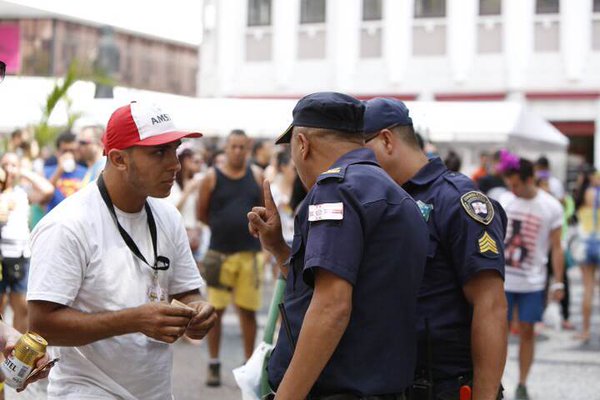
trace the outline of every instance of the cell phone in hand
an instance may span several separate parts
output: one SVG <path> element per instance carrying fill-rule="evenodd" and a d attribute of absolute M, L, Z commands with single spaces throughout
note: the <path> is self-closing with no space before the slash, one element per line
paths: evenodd
<path fill-rule="evenodd" d="M 55 358 L 36 368 L 28 375 L 27 380 L 34 378 L 42 372 L 50 368 L 56 364 L 60 359 L 61 358 Z"/>

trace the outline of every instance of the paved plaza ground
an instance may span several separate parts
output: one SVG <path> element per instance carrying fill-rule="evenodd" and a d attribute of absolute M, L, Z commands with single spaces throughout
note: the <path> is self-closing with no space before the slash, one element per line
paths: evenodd
<path fill-rule="evenodd" d="M 569 331 L 556 332 L 545 328 L 540 332 L 536 346 L 536 359 L 530 375 L 529 392 L 533 400 L 600 400 L 600 294 L 596 294 L 594 304 L 593 329 L 594 335 L 588 344 L 584 345 L 573 339 L 574 332 Z M 195 345 L 180 340 L 175 346 L 174 385 L 176 400 L 240 400 L 241 396 L 230 371 L 243 363 L 240 334 L 234 310 L 228 310 L 224 322 L 224 335 L 222 348 L 223 374 L 223 386 L 216 389 L 209 388 L 204 385 L 207 361 L 207 353 L 206 344 Z M 514 396 L 514 391 L 518 378 L 518 339 L 512 336 L 509 347 L 509 355 L 503 381 L 506 388 L 505 398 L 511 400 Z M 576 268 L 569 271 L 572 282 L 572 320 L 578 327 L 581 323 L 580 303 L 582 295 L 580 271 Z M 43 398 L 32 390 L 28 393 L 17 396 L 7 392 L 7 399 L 26 400 Z M 270 297 L 270 290 L 265 291 L 265 306 L 259 316 L 259 325 L 263 326 L 266 318 L 266 310 Z"/>

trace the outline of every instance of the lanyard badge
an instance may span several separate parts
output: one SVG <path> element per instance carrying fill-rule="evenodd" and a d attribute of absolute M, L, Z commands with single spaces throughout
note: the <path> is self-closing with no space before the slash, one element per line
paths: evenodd
<path fill-rule="evenodd" d="M 153 270 L 153 275 L 152 284 L 148 291 L 148 297 L 150 301 L 162 301 L 166 300 L 166 295 L 160 285 L 158 272 L 168 270 L 170 266 L 170 261 L 167 257 L 161 256 L 157 254 L 157 233 L 156 224 L 150 207 L 147 200 L 144 205 L 147 216 L 147 220 L 152 242 L 154 257 L 155 260 L 153 264 L 149 263 L 139 249 L 131 237 L 119 223 L 112 201 L 106 187 L 102 173 L 97 180 L 98 188 L 112 218 L 115 223 L 122 238 L 132 253 L 139 259 Z"/>

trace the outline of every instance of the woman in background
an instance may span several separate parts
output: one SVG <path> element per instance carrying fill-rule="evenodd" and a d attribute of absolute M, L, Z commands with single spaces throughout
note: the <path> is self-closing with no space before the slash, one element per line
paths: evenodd
<path fill-rule="evenodd" d="M 201 259 L 201 248 L 203 229 L 203 224 L 196 217 L 196 206 L 199 194 L 199 190 L 201 179 L 200 175 L 203 164 L 202 156 L 198 150 L 183 144 L 178 151 L 178 158 L 182 168 L 177 172 L 175 181 L 168 199 L 175 205 L 182 215 L 188 238 L 191 250 L 197 260 Z"/>
<path fill-rule="evenodd" d="M 592 175 L 589 186 L 585 192 L 583 198 L 583 202 L 577 213 L 579 224 L 580 243 L 582 244 L 581 265 L 584 292 L 582 305 L 583 323 L 582 331 L 576 337 L 583 341 L 588 341 L 590 337 L 590 324 L 593 298 L 595 289 L 596 270 L 600 264 L 600 172 L 597 171 Z"/>

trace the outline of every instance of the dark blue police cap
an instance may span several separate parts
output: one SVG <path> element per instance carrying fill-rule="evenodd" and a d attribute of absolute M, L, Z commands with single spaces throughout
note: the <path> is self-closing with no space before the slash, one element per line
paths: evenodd
<path fill-rule="evenodd" d="M 364 133 L 369 134 L 377 132 L 381 130 L 395 126 L 403 126 L 412 125 L 412 120 L 409 116 L 409 111 L 405 104 L 402 101 L 390 98 L 375 98 L 365 102 L 366 108 L 364 118 Z"/>
<path fill-rule="evenodd" d="M 299 100 L 293 111 L 293 121 L 283 134 L 276 140 L 275 144 L 289 143 L 291 138 L 292 130 L 294 126 L 298 126 L 327 129 L 358 134 L 363 132 L 363 119 L 365 107 L 363 103 L 354 97 L 340 93 L 334 92 L 317 92 L 306 96 Z"/>

